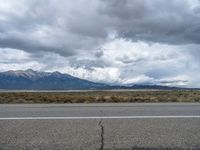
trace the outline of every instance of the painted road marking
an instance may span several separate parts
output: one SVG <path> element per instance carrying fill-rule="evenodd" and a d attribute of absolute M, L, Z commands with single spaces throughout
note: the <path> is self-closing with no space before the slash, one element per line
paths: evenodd
<path fill-rule="evenodd" d="M 70 120 L 87 119 L 163 119 L 167 118 L 171 119 L 176 118 L 174 119 L 183 118 L 200 118 L 200 116 L 94 116 L 90 117 L 6 117 L 0 118 L 0 120 Z"/>

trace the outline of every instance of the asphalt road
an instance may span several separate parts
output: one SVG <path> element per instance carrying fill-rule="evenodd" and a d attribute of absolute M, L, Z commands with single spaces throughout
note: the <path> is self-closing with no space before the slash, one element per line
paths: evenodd
<path fill-rule="evenodd" d="M 178 149 L 182 150 L 187 149 L 200 149 L 200 104 L 196 103 L 174 104 L 176 103 L 156 104 L 131 104 L 124 104 L 31 104 L 15 105 L 11 104 L 7 105 L 0 105 L 0 149 L 2 150 L 35 149 L 33 150 L 46 149 L 50 150 L 59 149 L 92 149 L 90 150 L 111 149 L 155 150 L 164 149 L 171 150 Z"/>

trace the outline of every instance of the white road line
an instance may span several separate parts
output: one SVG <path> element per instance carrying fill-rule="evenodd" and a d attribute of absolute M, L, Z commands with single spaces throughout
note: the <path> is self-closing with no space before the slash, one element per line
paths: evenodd
<path fill-rule="evenodd" d="M 0 120 L 70 120 L 87 119 L 168 119 L 166 118 L 170 119 L 171 117 L 171 119 L 175 118 L 173 119 L 186 118 L 200 118 L 200 116 L 101 116 L 103 117 L 99 116 L 93 116 L 91 117 L 6 117 L 0 118 Z"/>

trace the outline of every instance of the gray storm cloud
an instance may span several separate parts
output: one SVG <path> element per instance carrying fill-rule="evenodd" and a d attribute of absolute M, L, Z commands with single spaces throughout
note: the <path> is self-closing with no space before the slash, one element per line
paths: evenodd
<path fill-rule="evenodd" d="M 0 33 L 0 46 L 6 48 L 22 49 L 26 51 L 35 53 L 39 51 L 48 51 L 58 53 L 66 56 L 75 54 L 82 50 L 89 50 L 98 48 L 99 44 L 106 40 L 107 36 L 107 32 L 105 30 L 104 25 L 98 22 L 101 20 L 96 10 L 99 2 L 95 1 L 90 3 L 89 5 L 83 0 L 74 1 L 68 2 L 61 0 L 56 0 L 44 1 L 37 0 L 35 1 L 21 1 L 20 5 L 16 4 L 11 5 L 14 1 L 9 1 L 8 5 L 11 4 L 10 9 L 14 9 L 13 12 L 9 12 L 9 10 L 0 9 L 1 16 Z"/>
<path fill-rule="evenodd" d="M 50 0 L 20 1 L 18 5 L 11 0 L 7 2 L 11 8 L 5 9 L 0 9 L 1 16 L 0 25 L 0 47 L 19 49 L 31 52 L 44 51 L 49 51 L 59 53 L 66 56 L 75 54 L 82 50 L 91 50 L 100 48 L 103 43 L 109 40 L 109 35 L 114 32 L 118 38 L 123 38 L 134 41 L 142 40 L 148 42 L 161 42 L 169 44 L 199 44 L 200 40 L 200 16 L 199 5 L 193 5 L 192 1 L 188 0 L 177 0 L 173 1 L 157 0 L 152 1 L 146 0 L 108 0 L 94 0 L 89 3 L 85 0 L 66 1 L 62 0 Z"/>
<path fill-rule="evenodd" d="M 109 16 L 112 23 L 113 28 L 117 31 L 119 37 L 121 37 L 135 41 L 142 40 L 149 42 L 161 42 L 171 44 L 200 44 L 200 33 L 199 35 L 200 27 L 200 11 L 195 11 L 200 9 L 199 5 L 193 6 L 192 1 L 186 0 L 170 0 L 172 1 L 156 0 L 152 1 L 146 0 L 123 0 L 125 1 L 117 0 L 113 0 L 107 1 L 105 0 L 104 7 L 102 11 L 105 15 Z"/>

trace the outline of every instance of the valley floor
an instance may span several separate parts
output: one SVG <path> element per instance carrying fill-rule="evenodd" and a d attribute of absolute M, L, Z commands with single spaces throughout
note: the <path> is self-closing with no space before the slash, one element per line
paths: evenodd
<path fill-rule="evenodd" d="M 108 91 L 57 91 L 53 92 L 53 91 L 49 92 L 45 91 L 38 92 L 34 91 L 8 91 L 0 92 L 0 102 L 1 104 L 12 103 L 124 103 L 131 102 L 133 103 L 144 102 L 148 103 L 153 102 L 200 102 L 200 91 L 196 90 L 178 90 L 164 91 L 144 90 L 122 91 L 114 91 L 110 90 Z"/>

